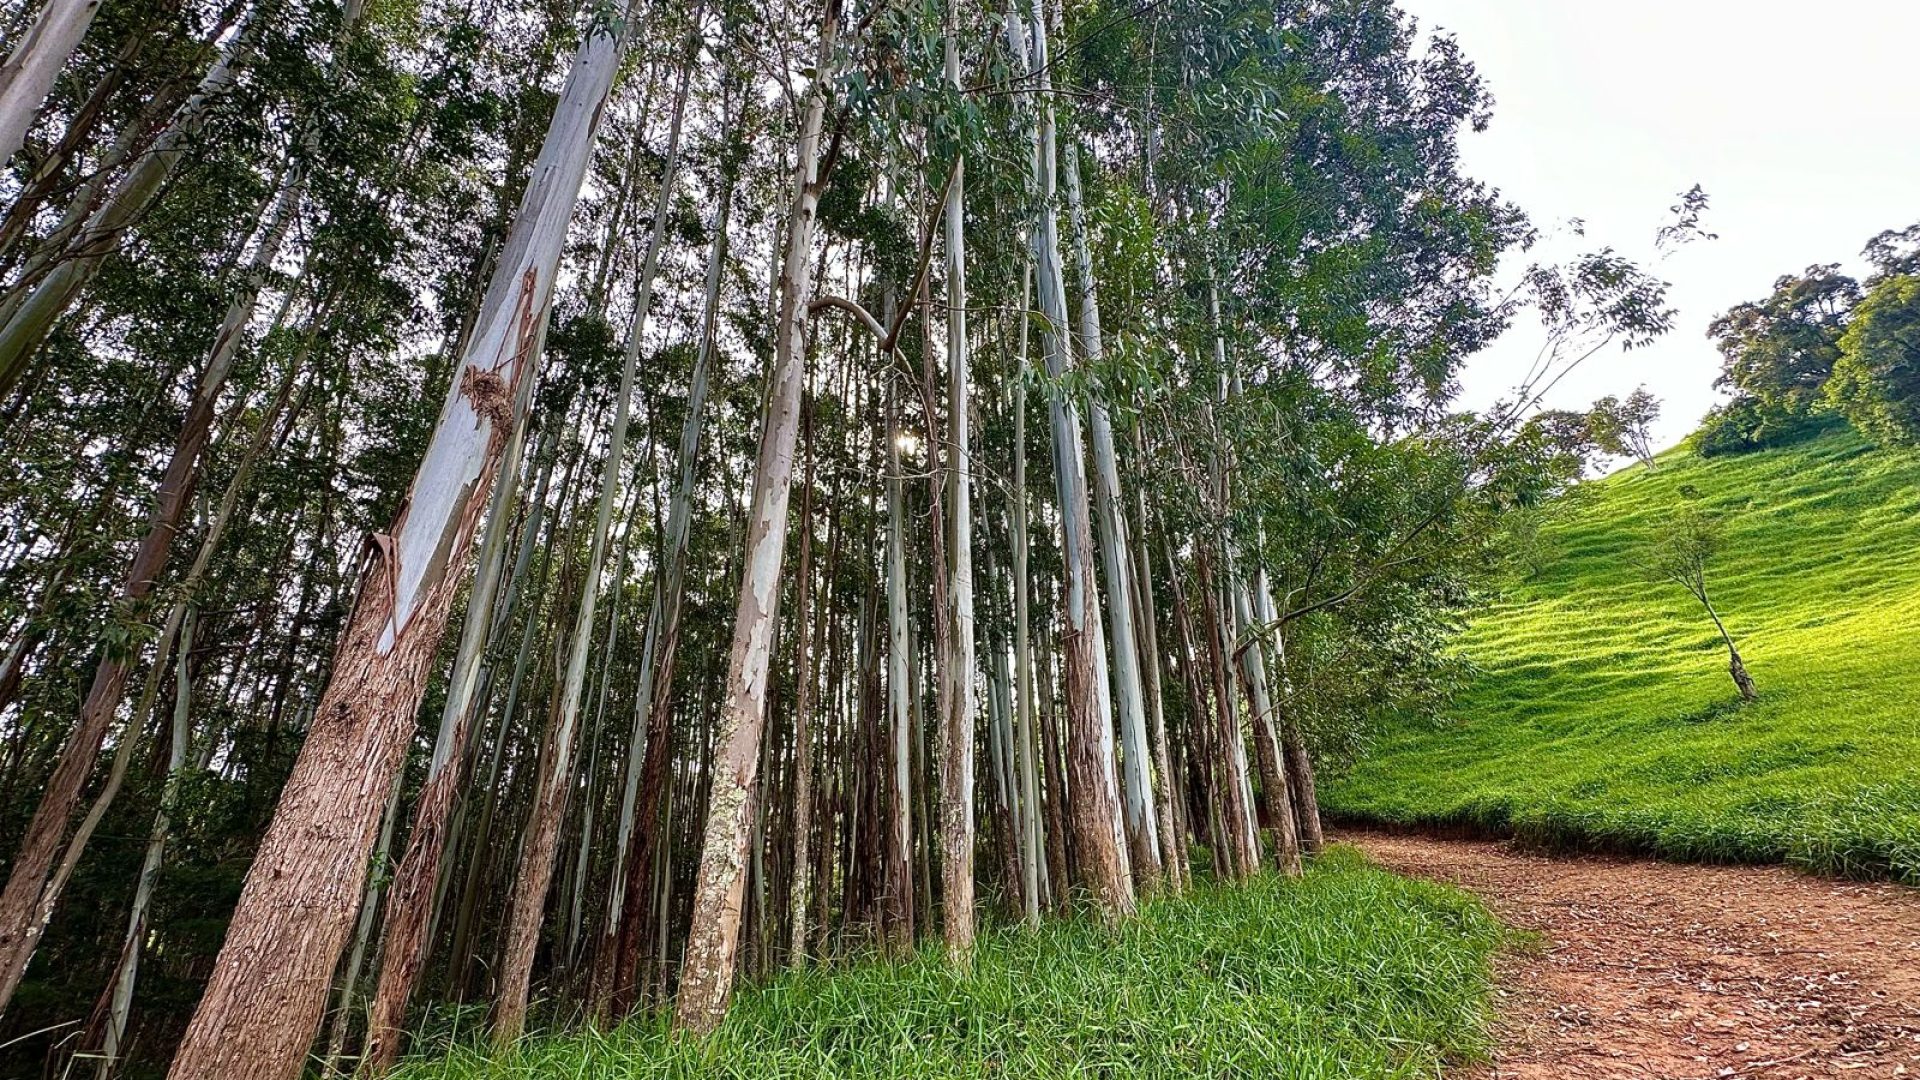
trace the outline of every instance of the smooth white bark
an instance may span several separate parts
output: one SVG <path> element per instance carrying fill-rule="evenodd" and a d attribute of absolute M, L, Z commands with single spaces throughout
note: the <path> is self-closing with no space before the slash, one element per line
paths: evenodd
<path fill-rule="evenodd" d="M 944 208 L 946 254 L 949 466 L 948 557 L 949 650 L 945 670 L 950 692 L 944 695 L 949 711 L 942 724 L 943 896 L 947 947 L 952 958 L 963 959 L 971 950 L 974 934 L 974 720 L 976 712 L 974 584 L 972 554 L 972 468 L 964 194 L 965 158 L 956 161 Z M 949 0 L 944 48 L 945 76 L 956 92 L 960 92 L 957 0 Z"/>
<path fill-rule="evenodd" d="M 101 0 L 47 0 L 28 29 L 14 45 L 0 69 L 0 167 L 6 166 L 20 149 L 36 115 L 75 47 L 83 38 L 101 4 Z"/>

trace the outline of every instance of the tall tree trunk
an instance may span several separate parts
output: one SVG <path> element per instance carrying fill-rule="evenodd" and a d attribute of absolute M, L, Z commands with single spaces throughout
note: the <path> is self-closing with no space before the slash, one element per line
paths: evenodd
<path fill-rule="evenodd" d="M 331 678 L 244 888 L 211 979 L 172 1064 L 171 1080 L 248 1076 L 252 1080 L 288 1080 L 297 1075 L 324 1008 L 328 978 L 346 941 L 387 787 L 401 766 L 431 665 L 510 433 L 523 381 L 533 377 L 561 250 L 623 43 L 622 30 L 595 24 L 582 39 L 534 170 L 414 483 L 389 533 L 375 535 L 366 558 L 360 592 L 341 637 Z"/>
<path fill-rule="evenodd" d="M 951 447 L 949 477 L 948 602 L 950 617 L 942 741 L 942 891 L 945 939 L 950 959 L 960 964 L 969 961 L 974 940 L 974 801 L 975 631 L 972 556 L 972 462 L 964 217 L 965 157 L 956 160 L 945 204 L 946 279 L 947 299 L 948 422 Z M 958 51 L 958 0 L 948 0 L 944 49 L 944 74 L 957 93 L 961 91 Z"/>
<path fill-rule="evenodd" d="M 1017 65 L 1031 72 L 1040 86 L 1035 96 L 1038 116 L 1034 177 L 1041 208 L 1036 218 L 1033 243 L 1050 383 L 1049 399 L 1065 573 L 1065 621 L 1062 634 L 1066 707 L 1064 730 L 1071 795 L 1067 808 L 1073 831 L 1075 861 L 1083 881 L 1101 911 L 1110 918 L 1132 914 L 1136 902 L 1122 834 L 1114 761 L 1111 707 L 1103 674 L 1101 614 L 1094 580 L 1090 505 L 1078 407 L 1057 384 L 1073 367 L 1066 296 L 1058 236 L 1055 137 L 1044 9 L 1037 5 L 1031 25 L 1033 48 L 1029 65 L 1025 37 L 1016 23 L 1010 27 Z"/>
<path fill-rule="evenodd" d="M 1024 906 L 1019 894 L 1024 880 L 1018 843 L 1019 798 L 1017 792 L 1017 771 L 1014 762 L 1010 666 L 1008 660 L 1008 649 L 1002 636 L 996 633 L 988 636 L 986 661 L 988 689 L 987 700 L 988 764 L 993 783 L 988 796 L 988 825 L 992 832 L 997 864 L 1003 877 L 1005 897 L 1011 909 L 1023 910 Z M 986 573 L 989 584 L 998 580 L 997 568 L 989 550 Z"/>
<path fill-rule="evenodd" d="M 796 156 L 794 187 L 783 249 L 773 370 L 748 522 L 746 557 L 725 686 L 725 698 L 709 774 L 711 789 L 676 1013 L 677 1023 L 696 1032 L 712 1031 L 724 1017 L 735 973 L 746 851 L 750 833 L 749 800 L 756 777 L 787 522 L 794 447 L 804 376 L 813 237 L 823 182 L 819 167 L 827 88 L 833 82 L 838 0 L 826 0 L 812 86 L 806 102 Z"/>
<path fill-rule="evenodd" d="M 1135 635 L 1131 545 L 1120 481 L 1111 420 L 1106 406 L 1095 399 L 1090 406 L 1094 461 L 1093 498 L 1111 618 L 1111 642 L 1121 739 L 1124 788 L 1124 817 L 1130 864 L 1141 887 L 1155 889 L 1162 871 L 1146 725 L 1140 654 Z M 1080 286 L 1079 328 L 1081 341 L 1089 363 L 1099 364 L 1104 354 L 1103 334 L 1082 196 L 1077 143 L 1069 139 L 1066 151 L 1066 191 Z"/>

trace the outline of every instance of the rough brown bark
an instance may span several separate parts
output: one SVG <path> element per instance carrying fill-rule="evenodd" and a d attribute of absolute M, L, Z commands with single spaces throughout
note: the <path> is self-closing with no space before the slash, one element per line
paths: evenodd
<path fill-rule="evenodd" d="M 1310 753 L 1297 726 L 1283 720 L 1280 729 L 1302 852 L 1309 855 L 1318 854 L 1324 847 L 1324 831 L 1317 803 L 1315 773 Z"/>
<path fill-rule="evenodd" d="M 384 656 L 375 647 L 394 615 L 392 575 L 384 558 L 374 555 L 364 572 L 362 593 L 336 653 L 333 674 L 249 876 L 213 977 L 171 1067 L 172 1080 L 295 1077 L 321 1018 L 329 977 L 345 943 L 388 787 L 402 762 L 415 713 L 456 586 L 451 574 L 427 592 L 410 628 Z"/>
<path fill-rule="evenodd" d="M 524 835 L 509 906 L 505 940 L 499 967 L 501 974 L 492 1020 L 492 1038 L 496 1046 L 509 1046 L 523 1034 L 528 1003 L 530 972 L 553 870 L 567 799 L 572 787 L 572 739 L 560 692 L 556 694 L 543 737 L 534 789 L 532 815 Z M 596 574 L 599 568 L 588 566 L 585 574 Z"/>
<path fill-rule="evenodd" d="M 1249 707 L 1257 769 L 1260 774 L 1262 810 L 1272 837 L 1276 858 L 1287 873 L 1298 874 L 1300 870 L 1293 800 L 1281 756 L 1279 741 L 1271 719 L 1257 703 Z M 1240 668 L 1242 687 L 1250 701 L 1255 701 L 1254 685 L 1243 664 Z"/>
<path fill-rule="evenodd" d="M 594 26 L 584 35 L 484 303 L 484 317 L 460 354 L 458 370 L 416 477 L 389 532 L 371 538 L 360 590 L 335 656 L 331 678 L 247 880 L 211 979 L 172 1064 L 170 1080 L 288 1080 L 298 1074 L 324 1009 L 329 977 L 346 942 L 388 787 L 401 767 L 431 666 L 512 426 L 524 384 L 535 373 L 559 256 L 622 43 L 609 27 Z"/>

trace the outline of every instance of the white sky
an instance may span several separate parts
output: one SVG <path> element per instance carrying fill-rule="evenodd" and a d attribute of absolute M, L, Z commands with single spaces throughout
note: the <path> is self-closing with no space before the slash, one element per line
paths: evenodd
<path fill-rule="evenodd" d="M 1876 232 L 1920 221 L 1920 6 L 1913 0 L 1823 0 L 1813 5 L 1772 0 L 1401 0 L 1426 30 L 1451 30 L 1497 97 L 1492 125 L 1485 134 L 1462 136 L 1466 169 L 1524 207 L 1543 231 L 1572 216 L 1586 219 L 1585 250 L 1609 244 L 1630 257 L 1650 262 L 1653 235 L 1678 193 L 1699 182 L 1712 199 L 1704 225 L 1720 239 L 1682 249 L 1657 267 L 1679 312 L 1675 332 L 1649 348 L 1597 356 L 1559 385 L 1546 404 L 1571 408 L 1645 383 L 1665 404 L 1658 440 L 1664 446 L 1687 434 L 1714 400 L 1718 355 L 1704 332 L 1716 314 L 1736 303 L 1765 296 L 1775 278 L 1815 263 L 1841 262 L 1858 272 L 1860 247 Z M 1520 324 L 1467 369 L 1465 405 L 1482 405 L 1512 386 L 1539 346 L 1539 334 Z M 1555 242 L 1548 257 L 1564 258 L 1576 249 Z"/>

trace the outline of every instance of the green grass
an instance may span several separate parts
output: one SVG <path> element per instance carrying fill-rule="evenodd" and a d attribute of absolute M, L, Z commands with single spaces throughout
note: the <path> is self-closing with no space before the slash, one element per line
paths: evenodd
<path fill-rule="evenodd" d="M 1087 920 L 1053 921 L 1036 931 L 1001 929 L 983 935 L 969 973 L 947 967 L 936 947 L 898 965 L 867 961 L 830 971 L 791 973 L 739 995 L 725 1024 L 708 1040 L 676 1037 L 658 1020 L 637 1021 L 611 1031 L 536 1038 L 502 1057 L 457 1040 L 437 1058 L 411 1061 L 395 1080 L 479 1080 L 483 1078 L 575 1078 L 1010 1077 L 1014 1078 L 1247 1076 L 1299 1078 L 1436 1077 L 1442 1064 L 1482 1053 L 1492 954 L 1501 942 L 1501 928 L 1477 902 L 1456 890 L 1388 875 L 1349 850 L 1332 849 L 1297 883 L 1263 877 L 1242 888 L 1203 886 L 1187 897 L 1149 903 L 1138 919 L 1109 930 Z"/>
<path fill-rule="evenodd" d="M 1846 429 L 1795 446 L 1703 461 L 1684 448 L 1663 455 L 1654 473 L 1636 465 L 1599 482 L 1569 518 L 1547 532 L 1553 557 L 1542 574 L 1475 618 L 1459 645 L 1480 671 L 1443 725 L 1393 733 L 1347 776 L 1322 787 L 1328 810 L 1342 819 L 1411 825 L 1468 826 L 1554 845 L 1624 849 L 1689 860 L 1786 862 L 1827 873 L 1920 881 L 1920 453 L 1875 449 Z M 1683 485 L 1727 522 L 1727 548 L 1708 571 L 1711 590 L 1759 686 L 1761 701 L 1739 708 L 1719 641 L 1697 602 L 1677 587 L 1650 584 L 1634 566 L 1634 554 L 1662 516 L 1681 501 Z"/>

